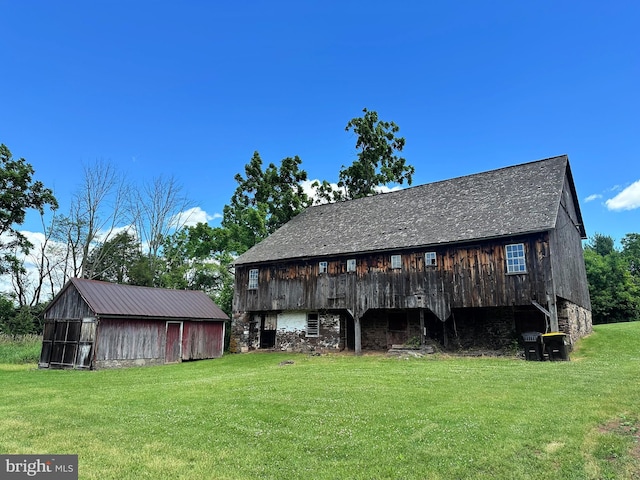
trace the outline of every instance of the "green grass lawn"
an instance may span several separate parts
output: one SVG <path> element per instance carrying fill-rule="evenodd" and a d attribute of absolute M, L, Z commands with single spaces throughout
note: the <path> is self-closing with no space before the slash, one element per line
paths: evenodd
<path fill-rule="evenodd" d="M 506 358 L 455 358 L 439 356 L 407 360 L 382 356 L 267 354 L 228 355 L 221 359 L 158 367 L 93 371 L 36 370 L 35 364 L 0 366 L 0 453 L 78 454 L 81 479 L 556 479 L 640 479 L 640 322 L 600 326 L 572 352 L 572 362 L 529 362 Z M 287 359 L 295 363 L 279 365 Z"/>

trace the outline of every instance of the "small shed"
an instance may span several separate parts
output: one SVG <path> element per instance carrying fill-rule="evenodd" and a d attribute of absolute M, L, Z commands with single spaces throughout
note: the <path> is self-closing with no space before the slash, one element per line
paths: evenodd
<path fill-rule="evenodd" d="M 157 365 L 192 360 L 216 358 L 223 356 L 226 314 L 202 291 L 164 289 L 117 284 L 87 279 L 72 278 L 54 298 L 44 312 L 44 328 L 42 349 L 39 364 L 39 368 L 72 368 L 81 369 Z"/>

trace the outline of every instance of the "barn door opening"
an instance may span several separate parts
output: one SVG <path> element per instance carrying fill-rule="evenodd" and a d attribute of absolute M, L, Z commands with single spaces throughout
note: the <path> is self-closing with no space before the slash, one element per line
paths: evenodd
<path fill-rule="evenodd" d="M 406 311 L 397 311 L 393 310 L 388 313 L 387 345 L 387 348 L 391 348 L 395 344 L 404 344 L 409 340 L 408 331 L 408 316 Z"/>
<path fill-rule="evenodd" d="M 182 342 L 183 322 L 170 322 L 169 320 L 166 324 L 166 338 L 165 359 L 165 363 L 176 363 L 180 361 L 182 353 Z"/>
<path fill-rule="evenodd" d="M 91 363 L 96 331 L 96 318 L 89 317 L 81 320 L 75 319 L 56 319 L 46 320 L 44 327 L 42 348 L 39 363 L 39 368 L 91 368 Z"/>
<path fill-rule="evenodd" d="M 52 320 L 45 323 L 43 338 L 43 345 L 39 362 L 39 366 L 45 368 L 74 368 L 81 328 L 81 320 L 77 319 L 64 319 L 62 320 Z"/>
<path fill-rule="evenodd" d="M 266 315 L 262 315 L 261 319 L 260 338 L 260 349 L 270 349 L 275 347 L 276 341 L 277 317 L 271 313 Z"/>
<path fill-rule="evenodd" d="M 344 315 L 345 323 L 345 346 L 347 350 L 354 351 L 355 349 L 355 325 L 354 320 L 352 316 L 348 314 Z"/>

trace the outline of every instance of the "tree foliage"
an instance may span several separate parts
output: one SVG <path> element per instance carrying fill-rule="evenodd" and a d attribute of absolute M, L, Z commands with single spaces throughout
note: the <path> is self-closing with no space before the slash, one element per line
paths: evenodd
<path fill-rule="evenodd" d="M 163 287 L 196 290 L 203 291 L 212 297 L 218 306 L 230 316 L 233 287 L 233 277 L 231 265 L 233 258 L 226 250 L 225 246 L 228 242 L 225 230 L 221 228 L 214 228 L 204 223 L 200 223 L 195 226 L 186 227 L 167 237 L 163 249 L 167 266 L 163 281 Z"/>
<path fill-rule="evenodd" d="M 298 156 L 283 158 L 279 164 L 264 165 L 259 153 L 255 152 L 243 172 L 234 176 L 237 186 L 229 202 L 224 208 L 221 226 L 217 228 L 204 224 L 185 226 L 185 213 L 190 205 L 175 180 L 158 178 L 134 188 L 107 162 L 99 161 L 84 168 L 84 182 L 74 196 L 68 215 L 54 215 L 50 225 L 43 225 L 46 241 L 37 252 L 39 281 L 30 283 L 14 248 L 27 249 L 29 245 L 12 226 L 23 222 L 26 208 L 36 208 L 42 213 L 45 206 L 58 207 L 51 191 L 31 179 L 34 170 L 22 160 L 13 161 L 10 153 L 3 144 L 0 149 L 3 165 L 0 187 L 0 221 L 0 232 L 14 234 L 14 244 L 0 244 L 4 271 L 11 270 L 18 298 L 26 299 L 28 289 L 43 292 L 46 276 L 52 295 L 73 275 L 119 283 L 202 290 L 208 293 L 225 312 L 230 313 L 233 294 L 233 260 L 314 203 L 302 187 L 308 176 Z M 318 195 L 329 202 L 373 195 L 390 183 L 411 183 L 414 170 L 400 155 L 406 141 L 397 135 L 399 128 L 395 123 L 380 120 L 376 112 L 363 109 L 363 116 L 351 119 L 344 129 L 356 135 L 357 159 L 348 168 L 343 165 L 339 173 L 338 188 L 334 190 L 326 180 L 318 186 Z"/>
<path fill-rule="evenodd" d="M 42 313 L 47 304 L 39 304 L 31 307 L 25 305 L 16 307 L 12 299 L 0 294 L 0 333 L 13 336 L 32 334 L 41 335 L 43 330 Z"/>
<path fill-rule="evenodd" d="M 592 306 L 593 324 L 610 323 L 640 319 L 640 285 L 637 278 L 632 275 L 630 268 L 632 253 L 630 248 L 621 252 L 615 248 L 613 238 L 605 235 L 596 234 L 585 247 L 584 256 Z M 629 234 L 626 238 L 633 239 L 638 234 Z M 636 263 L 640 258 L 635 257 Z M 629 239 L 629 244 L 634 243 Z"/>
<path fill-rule="evenodd" d="M 263 162 L 257 150 L 245 168 L 245 176 L 238 174 L 234 177 L 238 185 L 228 205 L 224 206 L 222 226 L 226 231 L 227 247 L 230 252 L 241 254 L 287 222 L 311 204 L 311 200 L 304 191 L 301 183 L 307 179 L 307 173 L 299 168 L 303 161 L 297 156 L 283 159 L 279 168 L 271 162 L 263 171 Z"/>
<path fill-rule="evenodd" d="M 636 233 L 629 233 L 621 240 L 622 248 L 622 254 L 628 265 L 629 271 L 636 282 L 640 282 L 640 234 Z"/>
<path fill-rule="evenodd" d="M 42 182 L 33 180 L 34 169 L 24 158 L 14 159 L 11 152 L 4 144 L 0 144 L 0 273 L 6 273 L 10 265 L 15 265 L 16 257 L 16 251 L 28 252 L 32 245 L 28 241 L 15 227 L 24 223 L 28 209 L 34 209 L 43 213 L 46 205 L 54 210 L 58 207 L 58 203 L 50 189 L 44 187 Z"/>
<path fill-rule="evenodd" d="M 320 198 L 325 201 L 335 201 L 365 197 L 378 193 L 380 187 L 393 183 L 402 184 L 406 181 L 411 186 L 414 167 L 407 164 L 405 159 L 396 154 L 404 149 L 405 138 L 396 136 L 400 128 L 393 122 L 381 121 L 376 111 L 370 111 L 365 108 L 363 117 L 357 117 L 350 120 L 345 127 L 346 131 L 353 131 L 356 136 L 357 159 L 347 168 L 343 165 L 339 173 L 338 189 L 334 189 L 327 180 L 315 184 Z"/>
<path fill-rule="evenodd" d="M 97 280 L 145 286 L 150 285 L 147 275 L 140 275 L 147 263 L 141 249 L 140 243 L 135 236 L 127 231 L 121 231 L 102 244 L 93 249 L 86 263 L 89 270 L 93 272 L 93 278 Z"/>

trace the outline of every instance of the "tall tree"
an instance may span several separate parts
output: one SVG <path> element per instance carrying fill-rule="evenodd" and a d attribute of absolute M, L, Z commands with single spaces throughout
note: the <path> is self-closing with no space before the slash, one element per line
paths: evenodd
<path fill-rule="evenodd" d="M 136 239 L 133 234 L 126 231 L 121 231 L 105 242 L 93 249 L 87 262 L 88 266 L 93 273 L 94 279 L 116 283 L 132 283 L 132 276 L 135 277 L 134 271 L 143 260 L 140 243 Z"/>
<path fill-rule="evenodd" d="M 115 234 L 119 232 L 118 228 L 123 223 L 127 223 L 126 212 L 126 202 L 128 187 L 122 175 L 110 163 L 100 160 L 92 165 L 84 167 L 84 184 L 76 196 L 74 209 L 76 225 L 85 227 L 82 245 L 82 260 L 81 264 L 82 276 L 86 278 L 95 278 L 96 274 L 92 269 L 89 261 L 94 247 L 107 241 Z"/>
<path fill-rule="evenodd" d="M 227 242 L 227 234 L 223 228 L 214 228 L 204 223 L 199 223 L 195 226 L 185 227 L 167 238 L 163 250 L 167 267 L 166 273 L 163 279 L 163 286 L 171 288 L 202 290 L 212 297 L 217 304 L 227 313 L 231 314 L 231 305 L 233 285 L 233 277 L 231 264 L 233 257 L 224 249 Z"/>
<path fill-rule="evenodd" d="M 610 323 L 635 320 L 640 318 L 640 287 L 634 280 L 629 270 L 629 266 L 621 252 L 615 249 L 612 237 L 596 234 L 585 247 L 584 254 L 594 324 Z"/>
<path fill-rule="evenodd" d="M 10 276 L 16 301 L 20 307 L 26 306 L 33 307 L 51 299 L 64 283 L 64 278 L 60 279 L 58 274 L 62 272 L 65 259 L 62 253 L 66 248 L 63 244 L 53 241 L 54 227 L 56 218 L 55 214 L 49 224 L 45 218 L 45 214 L 41 213 L 40 217 L 42 233 L 33 233 L 29 234 L 35 238 L 33 249 L 28 253 L 19 254 L 21 261 L 14 263 L 11 268 Z M 25 269 L 24 265 L 29 265 L 29 270 Z"/>
<path fill-rule="evenodd" d="M 363 116 L 351 119 L 346 125 L 345 130 L 354 132 L 356 136 L 357 159 L 348 167 L 342 166 L 339 174 L 338 189 L 333 188 L 327 181 L 315 185 L 320 201 L 335 201 L 359 198 L 373 195 L 379 192 L 380 187 L 393 183 L 402 184 L 406 181 L 411 186 L 414 167 L 407 164 L 405 159 L 396 154 L 403 151 L 405 143 L 405 138 L 396 136 L 400 128 L 393 122 L 381 121 L 376 111 L 369 111 L 365 107 Z"/>
<path fill-rule="evenodd" d="M 58 250 L 55 254 L 59 257 L 60 275 L 64 281 L 71 277 L 96 278 L 91 266 L 97 263 L 93 250 L 119 232 L 121 226 L 130 223 L 127 216 L 126 203 L 128 187 L 123 176 L 107 161 L 100 160 L 84 166 L 82 183 L 73 195 L 68 215 L 61 215 L 54 218 L 51 227 L 53 240 L 67 246 L 64 252 Z M 93 254 L 93 258 L 90 264 L 90 258 Z"/>
<path fill-rule="evenodd" d="M 33 180 L 34 169 L 24 158 L 14 159 L 11 152 L 4 144 L 0 144 L 0 273 L 6 273 L 11 265 L 15 265 L 17 249 L 27 254 L 32 245 L 15 227 L 24 223 L 27 211 L 32 208 L 42 213 L 47 205 L 53 210 L 58 207 L 58 203 L 50 189 L 44 187 L 42 182 Z"/>
<path fill-rule="evenodd" d="M 164 268 L 162 258 L 162 250 L 166 237 L 174 230 L 178 230 L 183 227 L 187 219 L 180 215 L 190 207 L 190 200 L 183 194 L 181 186 L 174 177 L 156 177 L 151 182 L 143 184 L 141 188 L 132 191 L 130 206 L 136 232 L 143 246 L 148 264 L 148 271 L 153 273 L 153 286 L 161 286 L 161 278 Z"/>
<path fill-rule="evenodd" d="M 279 168 L 271 162 L 264 171 L 261 157 L 256 150 L 251 160 L 245 167 L 245 178 L 240 173 L 235 176 L 238 185 L 231 199 L 230 204 L 224 207 L 222 225 L 227 231 L 228 247 L 229 251 L 241 254 L 291 219 L 312 203 L 310 199 L 303 190 L 301 183 L 307 179 L 307 173 L 299 168 L 303 161 L 297 156 L 283 159 Z"/>
<path fill-rule="evenodd" d="M 626 260 L 631 274 L 640 286 L 640 234 L 636 233 L 629 233 L 621 240 L 622 246 L 622 254 L 625 259 Z"/>

